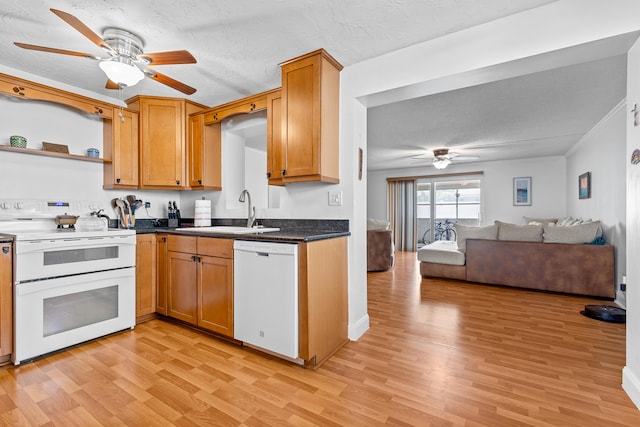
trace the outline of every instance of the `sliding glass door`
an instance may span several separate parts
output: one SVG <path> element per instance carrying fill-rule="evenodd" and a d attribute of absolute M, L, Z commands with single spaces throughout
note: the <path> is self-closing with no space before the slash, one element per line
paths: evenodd
<path fill-rule="evenodd" d="M 417 181 L 416 209 L 417 215 L 417 246 L 421 247 L 436 240 L 456 240 L 454 224 L 458 223 L 464 225 L 479 225 L 482 211 L 481 184 L 481 176 L 469 176 L 471 177 L 439 178 L 422 178 Z"/>

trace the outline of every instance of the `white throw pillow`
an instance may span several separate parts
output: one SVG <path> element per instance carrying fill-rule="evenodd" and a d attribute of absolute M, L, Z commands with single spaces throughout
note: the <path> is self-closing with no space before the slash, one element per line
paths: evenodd
<path fill-rule="evenodd" d="M 592 222 L 569 226 L 559 226 L 545 225 L 544 230 L 543 241 L 546 243 L 567 243 L 571 244 L 590 243 L 601 234 L 600 221 L 594 221 Z"/>
<path fill-rule="evenodd" d="M 481 227 L 469 226 L 464 226 L 459 224 L 455 224 L 455 229 L 457 237 L 457 245 L 459 250 L 466 253 L 466 239 L 497 240 L 498 226 L 495 224 L 488 226 Z"/>
<path fill-rule="evenodd" d="M 498 221 L 494 221 L 498 226 L 498 240 L 507 241 L 539 242 L 542 242 L 543 238 L 543 226 L 540 224 L 536 225 L 532 224 L 528 225 L 517 225 Z"/>
<path fill-rule="evenodd" d="M 389 229 L 390 225 L 389 221 L 370 218 L 368 218 L 367 221 L 367 230 L 385 230 Z"/>
<path fill-rule="evenodd" d="M 523 216 L 524 222 L 525 225 L 552 224 L 550 223 L 555 224 L 559 221 L 555 218 L 533 218 L 525 216 Z"/>

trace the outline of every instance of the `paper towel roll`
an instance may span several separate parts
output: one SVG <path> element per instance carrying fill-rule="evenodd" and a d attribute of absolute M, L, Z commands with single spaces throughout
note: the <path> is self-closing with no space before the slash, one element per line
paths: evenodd
<path fill-rule="evenodd" d="M 195 204 L 194 227 L 206 227 L 211 226 L 211 200 L 196 200 Z"/>

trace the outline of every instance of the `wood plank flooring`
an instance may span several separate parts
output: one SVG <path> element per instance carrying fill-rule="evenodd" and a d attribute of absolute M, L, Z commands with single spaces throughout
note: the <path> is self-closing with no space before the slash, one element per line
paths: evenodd
<path fill-rule="evenodd" d="M 370 329 L 358 342 L 350 342 L 315 372 L 168 322 L 154 320 L 137 326 L 134 330 L 109 336 L 15 367 L 0 367 L 0 425 L 21 426 L 267 426 L 272 425 L 315 426 L 640 426 L 640 412 L 621 389 L 621 371 L 625 363 L 625 325 L 595 321 L 578 314 L 585 304 L 603 304 L 598 300 L 447 281 L 420 279 L 414 253 L 398 253 L 393 270 L 368 275 Z"/>

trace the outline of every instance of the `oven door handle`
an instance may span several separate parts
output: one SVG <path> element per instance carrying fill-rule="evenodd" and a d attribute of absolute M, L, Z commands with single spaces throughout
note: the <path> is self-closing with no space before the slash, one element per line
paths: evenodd
<path fill-rule="evenodd" d="M 136 246 L 136 240 L 135 235 L 133 236 L 94 238 L 86 239 L 80 238 L 76 238 L 36 241 L 17 241 L 15 246 L 16 254 L 23 254 L 33 252 L 39 252 L 57 250 L 61 250 L 77 248 L 93 248 L 128 245 Z"/>

